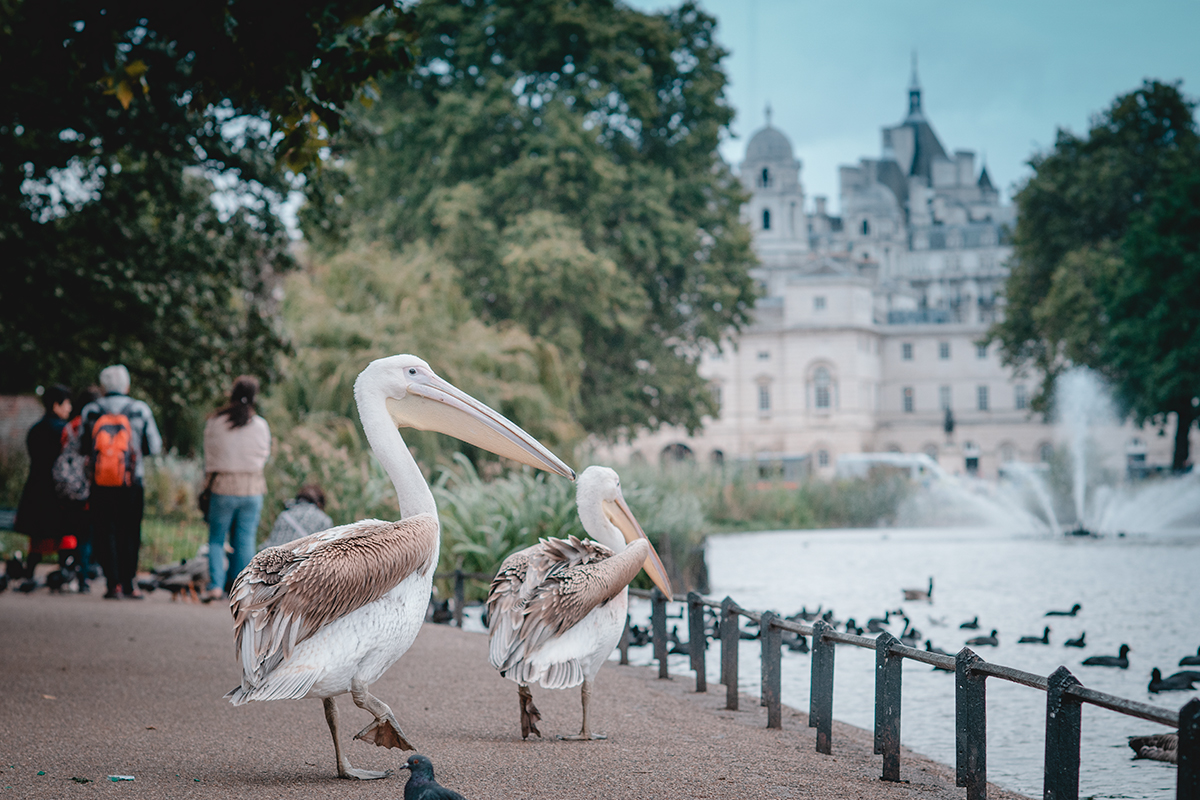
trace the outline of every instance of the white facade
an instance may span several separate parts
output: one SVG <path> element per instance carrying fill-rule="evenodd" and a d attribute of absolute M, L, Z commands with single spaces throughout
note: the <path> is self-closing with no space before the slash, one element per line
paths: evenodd
<path fill-rule="evenodd" d="M 977 172 L 972 151 L 946 152 L 925 116 L 914 70 L 907 117 L 898 125 L 882 129 L 881 156 L 840 168 L 841 217 L 831 217 L 821 196 L 807 214 L 800 165 L 785 134 L 768 124 L 751 138 L 738 174 L 752 197 L 743 209 L 761 264 L 751 272 L 764 291 L 752 324 L 718 353 L 705 354 L 700 368 L 721 408 L 694 437 L 670 427 L 596 454 L 619 463 L 690 454 L 702 460 L 756 460 L 788 478 L 810 470 L 831 476 L 839 455 L 864 452 L 927 452 L 948 471 L 994 478 L 1003 462 L 1041 460 L 1053 439 L 1053 429 L 1027 408 L 1037 381 L 1015 377 L 1000 362 L 996 348 L 978 345 L 1000 310 L 997 299 L 1005 279 L 1015 209 L 1002 203 L 984 167 Z M 954 428 L 947 433 L 947 408 Z"/>

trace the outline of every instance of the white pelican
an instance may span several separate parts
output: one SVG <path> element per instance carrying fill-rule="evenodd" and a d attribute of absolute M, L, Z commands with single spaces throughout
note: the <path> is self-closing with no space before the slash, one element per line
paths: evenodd
<path fill-rule="evenodd" d="M 411 355 L 398 355 L 373 361 L 357 378 L 354 391 L 362 424 L 371 448 L 393 482 L 399 499 L 401 521 L 362 520 L 261 551 L 235 580 L 229 604 L 235 620 L 236 646 L 243 672 L 241 685 L 226 695 L 235 706 L 256 700 L 321 698 L 334 744 L 339 778 L 380 779 L 391 773 L 352 768 L 339 743 L 335 696 L 349 692 L 357 706 L 370 712 L 376 719 L 354 737 L 383 746 L 411 749 L 390 708 L 367 690 L 412 645 L 426 613 L 440 546 L 438 517 L 433 495 L 397 429 L 397 425 L 442 432 L 500 455 L 574 479 L 574 472 L 532 437 L 509 420 L 437 376 L 425 361 Z"/>
<path fill-rule="evenodd" d="M 533 703 L 529 685 L 535 682 L 548 689 L 569 688 L 581 684 L 582 722 L 580 734 L 560 737 L 576 741 L 607 738 L 591 732 L 587 713 L 594 677 L 617 644 L 625 624 L 628 602 L 628 585 L 643 567 L 662 592 L 671 598 L 671 588 L 661 560 L 622 497 L 618 474 L 607 467 L 591 466 L 580 475 L 577 487 L 577 505 L 583 529 L 596 541 L 549 538 L 507 557 L 493 581 L 488 599 L 490 638 L 489 661 L 502 675 L 518 684 L 523 739 L 532 732 L 541 737 L 535 723 L 541 716 Z"/>

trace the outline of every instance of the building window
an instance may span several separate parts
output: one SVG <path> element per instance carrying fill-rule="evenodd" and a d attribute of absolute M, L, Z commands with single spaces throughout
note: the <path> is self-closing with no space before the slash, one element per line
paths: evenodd
<path fill-rule="evenodd" d="M 951 404 L 952 390 L 950 386 L 939 386 L 939 406 L 942 411 L 951 410 Z"/>
<path fill-rule="evenodd" d="M 814 310 L 819 311 L 826 309 L 826 296 L 815 296 L 813 300 Z"/>
<path fill-rule="evenodd" d="M 762 230 L 770 230 L 771 226 L 771 215 L 769 209 L 764 209 L 762 215 Z"/>
<path fill-rule="evenodd" d="M 758 351 L 757 356 L 758 360 L 763 361 L 769 360 L 770 356 L 769 351 Z"/>
<path fill-rule="evenodd" d="M 764 167 L 761 173 L 761 183 L 762 187 L 770 187 L 770 178 L 769 169 Z"/>
<path fill-rule="evenodd" d="M 979 411 L 987 411 L 989 408 L 988 393 L 988 386 L 984 385 L 977 386 L 977 403 Z"/>
<path fill-rule="evenodd" d="M 947 342 L 939 342 L 939 359 L 946 360 L 950 359 L 950 344 Z"/>
<path fill-rule="evenodd" d="M 869 235 L 870 231 L 869 221 L 865 219 L 862 222 L 861 231 L 862 229 L 862 235 L 866 236 Z"/>
<path fill-rule="evenodd" d="M 824 367 L 819 367 L 814 374 L 814 396 L 816 409 L 829 409 L 831 406 L 831 377 L 829 371 Z"/>
<path fill-rule="evenodd" d="M 902 392 L 903 412 L 910 413 L 914 412 L 914 391 L 912 387 L 904 387 Z"/>
<path fill-rule="evenodd" d="M 1028 406 L 1028 399 L 1026 386 L 1023 384 L 1019 384 L 1014 387 L 1014 405 L 1017 410 L 1025 410 Z"/>
<path fill-rule="evenodd" d="M 1049 463 L 1053 460 L 1054 454 L 1054 449 L 1052 444 L 1048 442 L 1043 442 L 1039 448 L 1039 460 L 1043 463 Z"/>
<path fill-rule="evenodd" d="M 982 359 L 988 358 L 987 357 L 988 346 L 985 342 L 981 344 L 977 344 L 977 358 Z"/>
<path fill-rule="evenodd" d="M 714 404 L 718 413 L 719 413 L 722 407 L 723 396 L 721 384 L 715 383 L 711 385 L 711 393 Z"/>
<path fill-rule="evenodd" d="M 912 343 L 902 343 L 902 360 L 913 360 L 913 347 Z"/>
<path fill-rule="evenodd" d="M 830 459 L 828 450 L 822 449 L 817 451 L 817 463 L 818 467 L 828 467 Z"/>
<path fill-rule="evenodd" d="M 765 414 L 770 412 L 771 405 L 770 390 L 769 386 L 765 384 L 760 384 L 758 388 L 758 409 L 760 413 Z"/>
<path fill-rule="evenodd" d="M 1003 463 L 1010 463 L 1015 461 L 1015 449 L 1014 444 L 1007 442 L 1001 444 L 999 449 L 1000 461 Z"/>

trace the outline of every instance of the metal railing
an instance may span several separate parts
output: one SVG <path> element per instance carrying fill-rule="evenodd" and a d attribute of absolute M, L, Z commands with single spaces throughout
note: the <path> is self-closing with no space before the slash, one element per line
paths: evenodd
<path fill-rule="evenodd" d="M 1085 703 L 1174 728 L 1178 735 L 1177 800 L 1200 800 L 1200 699 L 1193 698 L 1177 712 L 1085 688 L 1064 666 L 1047 677 L 986 661 L 965 646 L 955 657 L 908 647 L 887 631 L 874 638 L 839 632 L 822 619 L 809 624 L 788 620 L 771 611 L 759 612 L 743 609 L 730 596 L 718 602 L 692 592 L 685 597 L 666 598 L 661 592 L 631 589 L 629 594 L 651 600 L 651 635 L 660 678 L 668 679 L 666 632 L 667 602 L 686 603 L 689 634 L 689 667 L 695 672 L 696 692 L 707 692 L 705 607 L 719 610 L 720 681 L 726 688 L 726 710 L 738 710 L 738 647 L 741 636 L 739 617 L 759 623 L 761 644 L 761 702 L 767 709 L 767 728 L 782 728 L 781 677 L 782 632 L 812 637 L 809 726 L 816 728 L 816 752 L 832 753 L 832 713 L 835 646 L 840 643 L 876 651 L 874 752 L 883 756 L 882 780 L 900 781 L 901 665 L 906 658 L 955 673 L 956 786 L 965 787 L 968 800 L 986 800 L 986 679 L 997 678 L 1047 692 L 1044 774 L 1045 800 L 1077 800 L 1079 796 L 1081 709 Z M 623 640 L 622 663 L 627 663 L 627 636 Z"/>

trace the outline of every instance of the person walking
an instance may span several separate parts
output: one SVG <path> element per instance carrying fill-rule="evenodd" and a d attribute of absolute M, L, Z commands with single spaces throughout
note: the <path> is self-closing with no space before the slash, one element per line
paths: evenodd
<path fill-rule="evenodd" d="M 158 455 L 162 450 L 162 440 L 152 412 L 147 403 L 129 397 L 130 377 L 127 367 L 119 364 L 107 367 L 100 372 L 99 380 L 104 396 L 86 406 L 81 413 L 80 451 L 87 456 L 91 480 L 88 504 L 93 526 L 94 552 L 105 575 L 107 587 L 105 599 L 142 598 L 134 583 L 141 546 L 141 525 L 144 512 L 144 457 Z"/>
<path fill-rule="evenodd" d="M 255 401 L 260 384 L 253 376 L 240 376 L 234 382 L 229 403 L 212 414 L 205 425 L 204 446 L 206 485 L 212 492 L 207 518 L 209 525 L 209 585 L 202 599 L 206 602 L 225 597 L 232 579 L 245 568 L 255 553 L 256 534 L 267 485 L 263 471 L 271 450 L 271 435 L 267 421 L 256 414 Z M 233 549 L 227 572 L 224 548 L 228 536 Z"/>
<path fill-rule="evenodd" d="M 62 433 L 72 409 L 69 388 L 55 384 L 42 393 L 44 416 L 27 431 L 26 443 L 29 459 L 29 474 L 20 497 L 14 529 L 30 538 L 30 545 L 22 575 L 28 581 L 34 580 L 34 570 L 44 555 L 57 549 L 63 518 L 64 505 L 55 491 L 52 471 L 54 463 L 60 453 Z"/>

